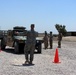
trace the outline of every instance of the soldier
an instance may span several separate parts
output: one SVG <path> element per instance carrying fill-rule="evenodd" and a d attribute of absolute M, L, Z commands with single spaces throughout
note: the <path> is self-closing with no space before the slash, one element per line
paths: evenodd
<path fill-rule="evenodd" d="M 44 49 L 47 49 L 48 47 L 48 36 L 46 30 L 45 32 L 45 36 L 43 37 L 44 43 Z"/>
<path fill-rule="evenodd" d="M 53 36 L 51 31 L 50 33 L 49 41 L 50 47 L 51 50 L 53 46 Z"/>
<path fill-rule="evenodd" d="M 25 64 L 30 63 L 28 64 L 32 64 L 33 59 L 34 57 L 34 53 L 36 41 L 36 37 L 38 36 L 38 31 L 37 33 L 34 29 L 35 25 L 33 24 L 31 24 L 31 30 L 29 32 L 28 30 L 26 34 L 27 38 L 25 48 L 24 47 L 25 59 L 26 59 Z M 30 58 L 27 56 L 29 55 L 28 51 L 30 51 Z"/>
<path fill-rule="evenodd" d="M 61 48 L 61 43 L 62 37 L 62 33 L 59 32 L 58 39 L 58 48 Z"/>

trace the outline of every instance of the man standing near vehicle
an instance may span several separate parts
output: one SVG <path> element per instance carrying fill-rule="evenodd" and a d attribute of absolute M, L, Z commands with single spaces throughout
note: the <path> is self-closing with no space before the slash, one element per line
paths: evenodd
<path fill-rule="evenodd" d="M 30 63 L 28 64 L 32 64 L 33 59 L 34 57 L 34 53 L 36 41 L 36 37 L 38 36 L 38 31 L 37 33 L 34 29 L 35 25 L 33 24 L 31 24 L 31 30 L 29 31 L 27 31 L 26 36 L 27 36 L 25 48 L 24 47 L 25 59 L 26 59 L 25 64 Z M 29 59 L 29 55 L 28 51 L 30 51 L 30 57 Z"/>
<path fill-rule="evenodd" d="M 51 31 L 50 34 L 49 39 L 50 49 L 54 48 L 53 47 L 53 36 Z"/>
<path fill-rule="evenodd" d="M 48 47 L 48 35 L 46 30 L 45 32 L 45 36 L 43 37 L 44 45 L 44 49 L 47 49 Z"/>
<path fill-rule="evenodd" d="M 58 37 L 58 48 L 61 48 L 61 44 L 62 38 L 62 34 L 63 33 L 59 32 Z"/>

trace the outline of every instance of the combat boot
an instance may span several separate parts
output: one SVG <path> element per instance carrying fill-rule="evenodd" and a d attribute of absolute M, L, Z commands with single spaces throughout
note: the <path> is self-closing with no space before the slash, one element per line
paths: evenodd
<path fill-rule="evenodd" d="M 33 64 L 31 60 L 29 63 L 29 64 Z"/>
<path fill-rule="evenodd" d="M 27 60 L 26 59 L 25 64 L 29 64 L 29 61 Z"/>

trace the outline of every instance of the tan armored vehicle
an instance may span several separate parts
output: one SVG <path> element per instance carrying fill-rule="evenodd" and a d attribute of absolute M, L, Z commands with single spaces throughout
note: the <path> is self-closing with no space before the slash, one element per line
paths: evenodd
<path fill-rule="evenodd" d="M 7 37 L 8 38 L 7 43 L 6 45 L 11 46 L 14 48 L 14 53 L 19 53 L 24 51 L 24 47 L 26 44 L 26 39 L 25 32 L 27 31 L 25 27 L 21 27 L 18 26 L 14 27 L 13 28 L 13 29 L 10 34 L 12 35 Z M 37 52 L 40 53 L 42 52 L 42 39 L 38 37 L 36 39 L 36 43 L 35 47 Z"/>

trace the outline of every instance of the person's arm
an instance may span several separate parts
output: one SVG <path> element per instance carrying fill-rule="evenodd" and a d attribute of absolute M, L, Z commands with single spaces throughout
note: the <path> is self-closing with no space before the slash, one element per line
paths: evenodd
<path fill-rule="evenodd" d="M 36 37 L 38 37 L 38 32 L 36 32 Z"/>

